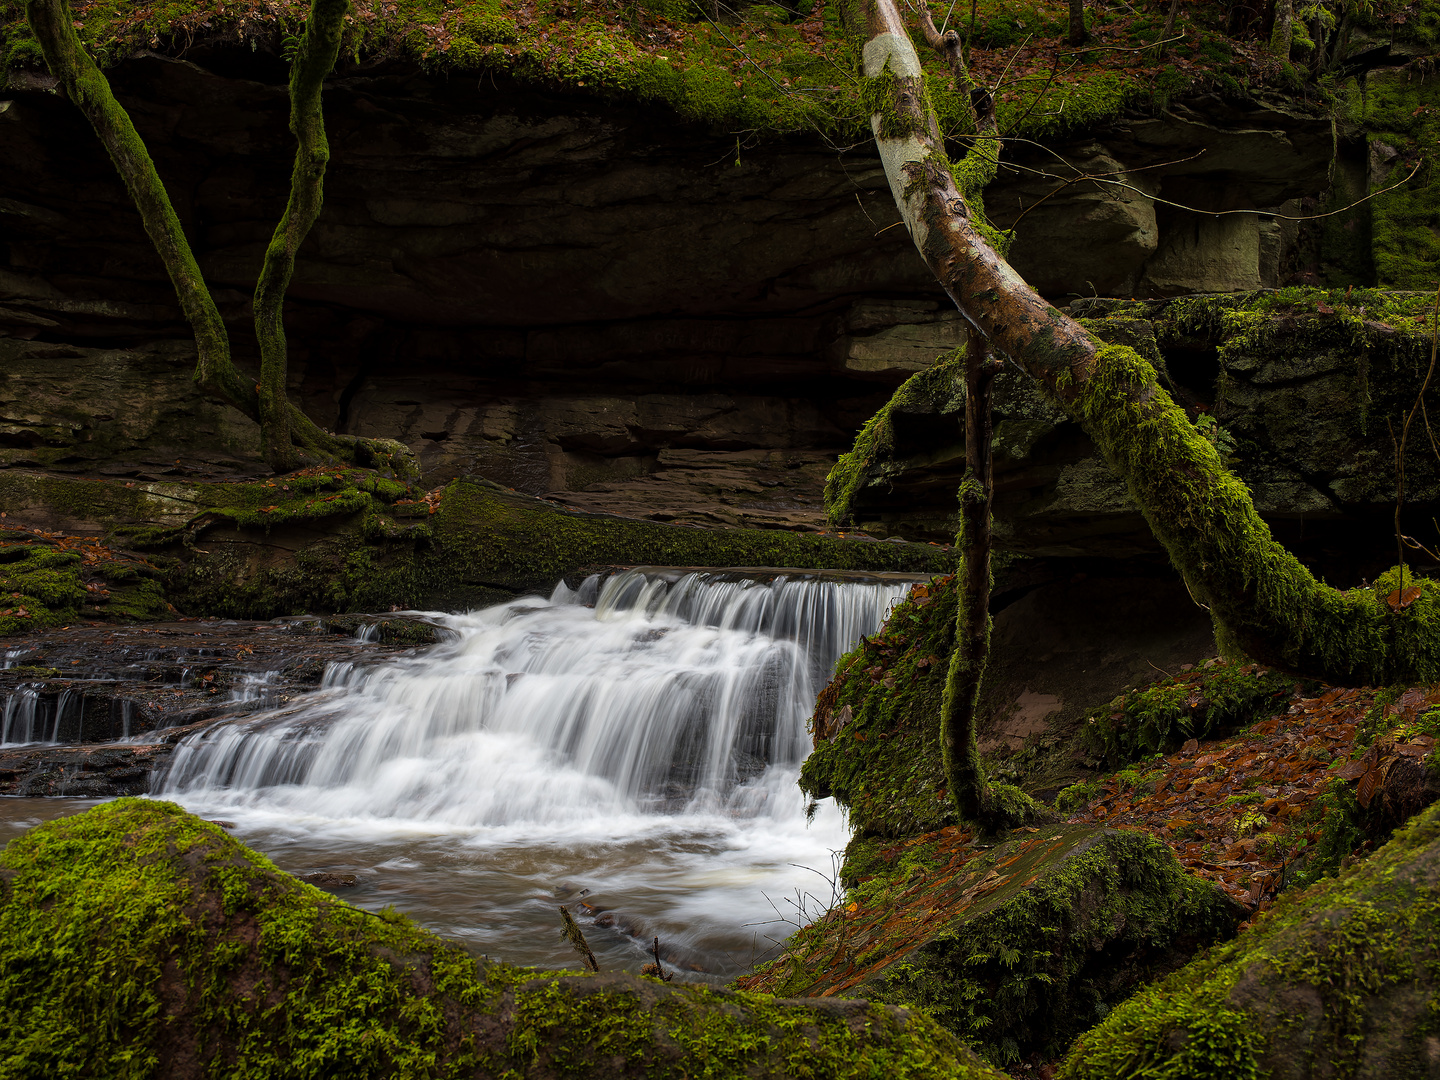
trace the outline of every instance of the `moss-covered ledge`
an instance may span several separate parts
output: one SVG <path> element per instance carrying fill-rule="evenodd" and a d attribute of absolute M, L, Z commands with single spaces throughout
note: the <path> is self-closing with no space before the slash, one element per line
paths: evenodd
<path fill-rule="evenodd" d="M 558 581 L 613 565 L 752 566 L 934 573 L 951 569 L 951 555 L 936 546 L 888 543 L 761 529 L 709 530 L 577 511 L 509 490 L 479 478 L 461 478 L 431 492 L 417 491 L 368 469 L 313 469 L 268 481 L 232 483 L 136 482 L 80 479 L 35 473 L 0 472 L 0 501 L 13 521 L 73 532 L 105 533 L 117 545 L 142 551 L 159 571 L 168 601 L 183 613 L 259 618 L 306 613 L 382 611 L 398 608 L 465 609 L 551 590 Z"/>
<path fill-rule="evenodd" d="M 1069 1080 L 1115 1080 L 1126 1077 L 1247 1078 L 1369 1078 L 1391 1080 L 1435 1075 L 1440 1020 L 1435 1005 L 1440 988 L 1440 806 L 1432 806 L 1367 860 L 1304 891 L 1286 893 L 1250 930 L 1132 998 L 1077 1041 L 1059 1074 Z"/>
<path fill-rule="evenodd" d="M 17 1079 L 62 1076 L 178 1080 L 219 1075 L 250 1078 L 639 1077 L 953 1078 L 957 1080 L 1004 1080 L 924 1016 L 861 1001 L 806 1002 L 672 985 L 627 974 L 583 976 L 518 968 L 478 959 L 396 914 L 362 912 L 276 869 L 269 861 L 171 803 L 124 799 L 33 829 L 0 852 L 0 1073 Z"/>

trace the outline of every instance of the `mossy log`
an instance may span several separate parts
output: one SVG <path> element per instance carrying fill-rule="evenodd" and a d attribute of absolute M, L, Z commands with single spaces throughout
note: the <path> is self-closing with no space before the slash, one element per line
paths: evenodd
<path fill-rule="evenodd" d="M 1286 892 L 1247 932 L 1135 996 L 1077 1041 L 1059 1074 L 1069 1080 L 1119 1080 L 1130 1077 L 1302 1079 L 1328 1077 L 1391 1080 L 1434 1076 L 1440 1064 L 1435 1008 L 1440 989 L 1440 806 L 1432 806 L 1367 860 L 1306 890 Z"/>
<path fill-rule="evenodd" d="M 180 1079 L 221 1075 L 253 1078 L 628 1077 L 888 1077 L 1003 1080 L 927 1017 L 863 1001 L 796 1001 L 670 984 L 626 974 L 590 976 L 532 970 L 478 959 L 392 912 L 365 913 L 279 871 L 268 860 L 171 803 L 124 799 L 31 830 L 0 853 L 0 1072 L 15 1079 L 70 1076 Z"/>
<path fill-rule="evenodd" d="M 1081 425 L 1127 488 L 1196 600 L 1210 609 L 1221 648 L 1285 670 L 1343 685 L 1427 682 L 1440 678 L 1440 583 L 1421 582 L 1417 600 L 1395 611 L 1386 603 L 1387 593 L 1408 581 L 1382 579 L 1379 587 L 1340 592 L 1324 585 L 1274 539 L 1244 486 L 1158 383 L 1154 366 L 1128 345 L 1107 345 L 1038 296 L 998 254 L 965 182 L 974 151 L 957 170 L 947 159 L 928 100 L 919 60 L 893 0 L 866 0 L 871 35 L 862 54 L 873 106 L 872 126 L 897 205 L 920 252 L 965 317 L 1001 352 L 1037 381 L 1045 394 Z"/>
<path fill-rule="evenodd" d="M 846 872 L 862 871 L 862 883 L 848 892 L 854 907 L 836 911 L 789 939 L 785 955 L 741 984 L 786 994 L 852 994 L 924 1010 L 954 1034 L 979 1044 L 1000 1061 L 1033 1054 L 1052 1058 L 1144 980 L 1181 964 L 1195 949 L 1231 934 L 1242 912 L 1215 887 L 1189 874 L 1163 842 L 1138 832 L 1073 825 L 1051 825 L 983 852 L 950 848 L 935 833 L 914 842 L 890 867 L 876 865 L 884 856 L 866 853 L 852 844 Z"/>

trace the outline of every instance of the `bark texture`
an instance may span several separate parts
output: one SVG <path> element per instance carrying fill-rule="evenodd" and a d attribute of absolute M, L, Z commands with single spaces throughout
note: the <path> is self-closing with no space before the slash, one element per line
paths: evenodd
<path fill-rule="evenodd" d="M 961 597 L 956 616 L 956 644 L 951 653 L 942 707 L 941 742 L 948 789 L 962 819 L 980 821 L 985 809 L 985 781 L 976 745 L 975 712 L 990 646 L 991 534 L 992 469 L 991 464 L 991 390 L 997 369 L 988 363 L 984 338 L 972 327 L 968 334 L 966 361 L 966 472 L 959 491 L 960 528 L 956 543 L 961 555 Z"/>
<path fill-rule="evenodd" d="M 272 430 L 318 456 L 376 465 L 407 474 L 415 472 L 408 449 L 392 440 L 364 440 L 324 432 L 284 397 L 282 359 L 277 395 L 272 361 L 268 370 L 267 393 L 235 368 L 231 359 L 228 336 L 164 185 L 126 110 L 117 101 L 107 80 L 79 40 L 68 0 L 26 0 L 26 15 L 50 69 L 71 99 L 86 117 L 110 155 L 175 288 L 181 309 L 194 331 L 197 348 L 196 383 L 260 423 L 267 442 L 273 443 Z M 316 81 L 310 142 L 311 155 L 303 170 L 306 177 L 315 175 L 313 190 L 298 196 L 301 204 L 313 201 L 315 215 L 319 209 L 319 175 L 314 174 L 313 150 L 320 149 L 328 157 L 318 116 L 320 73 Z M 269 264 L 277 243 L 272 242 L 261 284 L 267 305 L 273 303 L 275 317 L 264 325 L 279 328 L 279 306 L 289 274 L 281 282 Z M 315 0 L 315 4 L 334 25 L 334 46 L 338 49 L 338 25 L 347 5 L 336 0 Z M 292 185 L 291 204 L 277 234 L 298 230 L 304 213 L 292 215 L 298 200 Z M 316 64 L 296 64 L 309 76 L 322 59 L 318 46 Z M 287 465 L 298 463 L 291 449 L 278 456 Z M 306 138 L 297 126 L 302 158 L 306 157 Z M 260 295 L 257 291 L 257 330 L 261 330 Z M 293 251 L 287 238 L 281 249 L 290 248 L 290 265 L 293 269 Z M 293 247 L 297 247 L 304 231 L 297 232 Z M 297 180 L 303 165 L 297 158 Z M 312 137 L 318 126 L 319 144 Z"/>
<path fill-rule="evenodd" d="M 1440 584 L 1422 583 L 1420 596 L 1401 608 L 1387 603 L 1395 586 L 1387 576 L 1373 586 L 1342 592 L 1325 586 L 1275 540 L 1256 511 L 1248 489 L 1228 471 L 1211 444 L 1158 384 L 1154 368 L 1129 347 L 1105 345 L 1034 292 L 988 243 L 984 221 L 967 200 L 975 194 L 968 180 L 984 173 L 973 150 L 959 167 L 951 167 L 926 101 L 920 66 L 893 0 L 868 0 L 869 38 L 864 48 L 864 74 L 871 80 L 872 126 L 895 198 L 918 249 L 964 316 L 1002 353 L 1035 379 L 1044 392 L 1081 424 L 1127 487 L 1195 599 L 1210 610 L 1222 648 L 1284 670 L 1341 684 L 1383 684 L 1440 679 Z"/>
<path fill-rule="evenodd" d="M 1084 21 L 1084 0 L 1069 0 L 1067 44 L 1073 47 L 1081 45 L 1089 38 Z"/>
<path fill-rule="evenodd" d="M 1293 37 L 1293 23 L 1294 15 L 1293 0 L 1278 0 L 1275 11 L 1275 19 L 1270 40 L 1270 50 L 1282 60 L 1289 60 Z"/>
<path fill-rule="evenodd" d="M 296 253 L 320 213 L 323 201 L 323 181 L 330 154 L 324 126 L 321 98 L 324 79 L 334 69 L 349 0 L 314 0 L 307 26 L 291 66 L 290 87 L 291 111 L 290 128 L 298 143 L 287 206 L 268 246 L 255 292 L 254 321 L 261 354 L 259 409 L 267 459 L 277 471 L 294 469 L 299 459 L 291 440 L 286 389 L 287 347 L 283 324 L 283 303 L 294 269 Z"/>

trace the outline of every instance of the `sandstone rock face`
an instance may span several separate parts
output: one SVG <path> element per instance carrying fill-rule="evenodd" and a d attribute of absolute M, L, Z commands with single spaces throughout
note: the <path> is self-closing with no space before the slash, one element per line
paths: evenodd
<path fill-rule="evenodd" d="M 1007 146 L 999 180 L 985 191 L 987 212 L 998 226 L 1009 227 L 1023 214 L 1010 258 L 1017 270 L 1046 295 L 1167 297 L 1179 294 L 1274 287 L 1282 282 L 1289 248 L 1276 222 L 1265 213 L 1213 216 L 1216 211 L 1280 209 L 1284 204 L 1323 188 L 1334 151 L 1329 120 L 1280 103 L 1236 104 L 1211 95 L 1172 105 L 1157 115 L 1129 115 L 1105 130 L 1043 148 Z"/>
<path fill-rule="evenodd" d="M 1397 425 L 1414 405 L 1430 350 L 1428 338 L 1355 313 L 1386 294 L 1355 301 L 1359 307 L 1337 313 L 1317 294 L 1294 305 L 1265 308 L 1266 297 L 1206 297 L 1157 302 L 1078 300 L 1069 309 L 1102 338 L 1130 345 L 1154 361 L 1175 398 L 1212 431 L 1222 454 L 1246 483 L 1276 536 L 1336 582 L 1352 583 L 1394 562 L 1395 452 L 1386 418 Z M 1006 550 L 1036 557 L 1114 559 L 1161 554 L 1142 517 L 1084 433 L 1020 375 L 1006 370 L 997 378 L 995 394 L 996 539 Z M 849 518 L 868 533 L 942 542 L 954 536 L 955 492 L 963 471 L 963 391 L 936 374 L 919 394 L 902 390 L 889 408 L 889 439 L 857 443 L 868 462 L 850 487 Z M 1416 537 L 1433 537 L 1439 461 L 1430 452 L 1417 417 L 1407 452 L 1404 529 Z M 1427 409 L 1440 409 L 1432 384 Z"/>
<path fill-rule="evenodd" d="M 434 481 L 476 472 L 531 494 L 559 492 L 588 507 L 694 523 L 816 527 L 824 467 L 900 381 L 961 341 L 961 322 L 898 227 L 889 189 L 867 146 L 840 154 L 807 137 L 735 152 L 734 137 L 680 124 L 659 111 L 487 82 L 483 86 L 397 67 L 346 70 L 326 92 L 332 155 L 324 213 L 301 253 L 287 311 L 294 397 L 318 422 L 340 431 L 404 438 Z M 189 382 L 190 333 L 125 194 L 90 130 L 69 103 L 36 81 L 0 93 L 0 149 L 8 246 L 0 264 L 0 466 L 55 468 L 157 479 L 172 472 L 254 472 L 255 434 L 242 416 L 195 396 Z M 1323 186 L 1329 127 L 1317 118 L 1200 102 L 1055 145 L 1083 173 L 1117 173 L 1131 188 L 1073 183 L 1024 218 L 1015 250 L 1016 265 L 1049 293 L 1133 290 L 1177 242 L 1146 196 L 1223 192 L 1226 205 L 1267 206 Z M 141 55 L 113 71 L 113 83 L 151 147 L 232 334 L 241 367 L 255 365 L 248 299 L 262 251 L 282 207 L 291 165 L 283 66 L 261 55 L 196 47 L 183 60 Z M 1011 170 L 986 193 L 1001 225 L 1058 184 Z M 1207 288 L 1253 284 L 1262 246 L 1247 235 L 1243 268 L 1204 269 Z M 1173 259 L 1157 288 L 1191 290 L 1202 280 Z"/>

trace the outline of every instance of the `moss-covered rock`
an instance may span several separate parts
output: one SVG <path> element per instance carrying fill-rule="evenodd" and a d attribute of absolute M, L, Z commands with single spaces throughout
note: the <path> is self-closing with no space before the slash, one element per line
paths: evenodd
<path fill-rule="evenodd" d="M 1157 369 L 1159 381 L 1252 492 L 1255 505 L 1283 541 L 1332 578 L 1372 577 L 1393 559 L 1394 449 L 1387 423 L 1410 412 L 1429 361 L 1433 293 L 1293 288 L 1148 301 L 1078 300 L 1069 308 L 1097 338 L 1132 348 Z M 1130 496 L 1076 422 L 1043 398 L 1035 384 L 1014 371 L 999 376 L 995 389 L 996 543 L 999 549 L 1041 556 L 1080 555 L 1114 558 L 1159 551 Z M 963 470 L 963 388 L 956 383 L 957 360 L 946 354 L 930 369 L 910 379 L 864 429 L 831 473 L 825 500 L 833 521 L 855 524 L 877 534 L 938 541 L 954 535 L 955 492 Z M 1404 530 L 1429 542 L 1440 499 L 1440 469 L 1417 416 L 1407 444 Z M 1433 380 L 1425 398 L 1431 415 L 1440 409 L 1440 380 Z"/>
<path fill-rule="evenodd" d="M 625 974 L 586 976 L 528 970 L 477 959 L 393 913 L 365 913 L 277 870 L 268 860 L 227 837 L 220 828 L 167 803 L 123 799 L 33 830 L 0 851 L 0 1057 L 6 1077 L 309 1077 L 827 1077 L 1001 1078 L 925 1017 L 866 1002 L 804 1002 L 670 985 Z"/>
<path fill-rule="evenodd" d="M 1213 658 L 1192 671 L 1175 676 L 1164 676 L 1150 685 L 1131 690 L 1088 719 L 1082 730 L 1083 738 L 1096 757 L 1112 765 L 1122 765 L 1148 754 L 1173 751 L 1188 739 L 1215 739 L 1283 711 L 1298 685 L 1293 677 L 1258 666 Z"/>
<path fill-rule="evenodd" d="M 1070 1079 L 1178 1076 L 1193 1078 L 1284 1077 L 1408 1078 L 1433 1075 L 1436 1058 L 1435 1002 L 1440 978 L 1440 808 L 1431 807 L 1367 860 L 1306 890 L 1286 893 L 1251 929 L 1132 998 L 1078 1040 L 1059 1074 Z"/>
<path fill-rule="evenodd" d="M 954 821 L 955 809 L 948 797 L 939 744 L 938 719 L 955 627 L 956 587 L 954 576 L 917 587 L 894 609 L 881 631 L 838 660 L 833 678 L 819 696 L 811 723 L 815 748 L 802 766 L 800 785 L 813 799 L 832 797 L 848 810 L 850 825 L 857 836 L 906 837 L 935 830 Z"/>
<path fill-rule="evenodd" d="M 499 602 L 527 593 L 548 592 L 562 579 L 613 565 L 752 566 L 938 572 L 950 568 L 949 554 L 929 545 L 902 545 L 760 529 L 706 530 L 568 510 L 476 478 L 462 478 L 430 493 L 417 492 L 369 470 L 313 469 L 271 481 L 226 483 L 126 483 L 8 472 L 0 474 L 0 499 L 15 517 L 59 523 L 70 529 L 106 530 L 152 555 L 170 601 L 183 612 L 253 618 L 316 612 L 384 611 L 399 608 L 457 609 Z"/>
<path fill-rule="evenodd" d="M 846 905 L 789 939 L 785 955 L 741 985 L 788 994 L 861 994 L 881 1001 L 922 1007 L 950 1030 L 1001 1063 L 1029 1053 L 1052 1056 L 1147 977 L 1182 962 L 1197 947 L 1229 934 L 1240 914 L 1216 888 L 1187 874 L 1164 843 L 1140 833 L 1064 825 L 1044 827 L 987 851 L 956 843 L 950 829 L 883 850 L 866 867 L 853 851 L 851 865 L 874 872 L 849 891 Z"/>
<path fill-rule="evenodd" d="M 120 621 L 151 620 L 164 617 L 170 609 L 156 568 L 144 560 L 91 539 L 49 536 L 22 530 L 0 531 L 0 636 L 57 626 L 81 619 Z"/>

